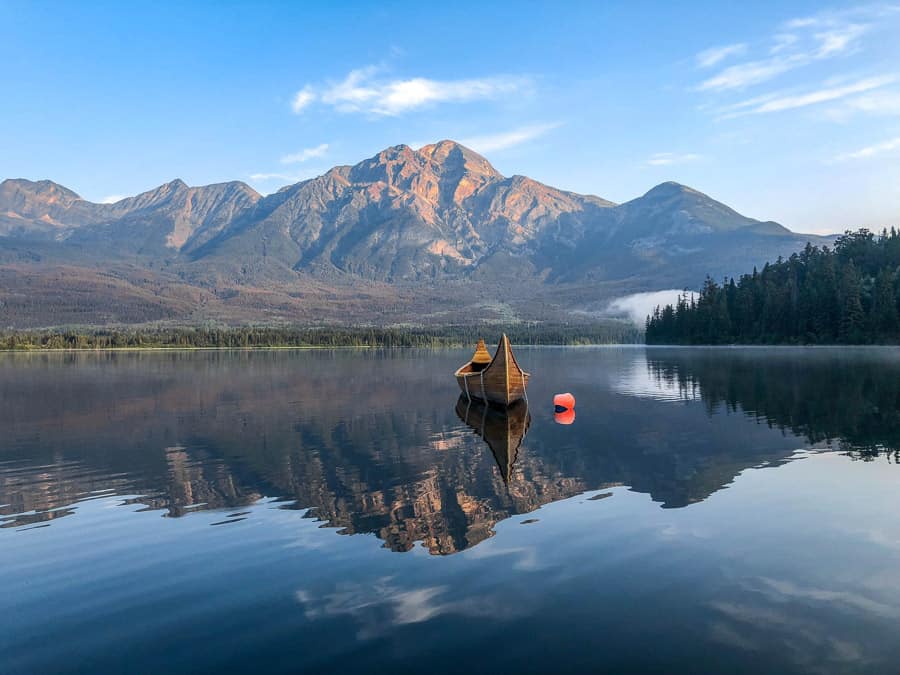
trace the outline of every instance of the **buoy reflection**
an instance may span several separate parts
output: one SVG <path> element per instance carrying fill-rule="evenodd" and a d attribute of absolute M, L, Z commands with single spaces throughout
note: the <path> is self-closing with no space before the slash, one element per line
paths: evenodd
<path fill-rule="evenodd" d="M 570 425 L 574 423 L 575 419 L 575 412 L 574 408 L 566 410 L 562 412 L 556 412 L 554 415 L 554 419 L 556 423 L 564 425 Z"/>

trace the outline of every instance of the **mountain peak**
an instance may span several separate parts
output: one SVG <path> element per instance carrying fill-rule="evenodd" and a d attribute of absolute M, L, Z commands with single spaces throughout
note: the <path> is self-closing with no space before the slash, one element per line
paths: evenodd
<path fill-rule="evenodd" d="M 504 178 L 484 157 L 459 143 L 451 140 L 445 139 L 433 144 L 426 145 L 419 149 L 418 153 L 431 161 L 448 168 L 464 171 L 482 176 L 498 178 Z"/>
<path fill-rule="evenodd" d="M 474 152 L 461 144 L 452 140 L 444 139 L 432 144 L 428 144 L 421 147 L 417 152 L 436 161 L 443 161 L 453 153 L 467 154 L 481 157 Z"/>
<path fill-rule="evenodd" d="M 68 188 L 53 181 L 46 179 L 35 181 L 22 178 L 16 179 L 6 179 L 0 183 L 0 190 L 23 190 L 36 195 L 54 196 L 58 198 L 64 198 L 68 200 L 80 200 L 81 198 L 78 194 Z"/>
<path fill-rule="evenodd" d="M 664 198 L 673 196 L 690 194 L 702 196 L 707 196 L 702 193 L 690 187 L 674 181 L 666 181 L 650 189 L 643 197 L 660 197 Z"/>
<path fill-rule="evenodd" d="M 647 233 L 691 234 L 730 231 L 757 225 L 758 221 L 742 215 L 731 208 L 702 192 L 673 181 L 669 181 L 657 185 L 642 196 L 626 203 L 623 207 L 631 213 L 642 232 Z"/>

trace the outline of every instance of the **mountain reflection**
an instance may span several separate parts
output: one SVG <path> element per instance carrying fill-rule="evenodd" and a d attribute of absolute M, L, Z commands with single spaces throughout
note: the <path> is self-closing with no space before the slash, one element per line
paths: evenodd
<path fill-rule="evenodd" d="M 672 508 L 705 500 L 746 468 L 785 462 L 801 447 L 839 448 L 863 459 L 900 448 L 900 360 L 890 352 L 655 349 L 643 350 L 528 350 L 527 361 L 538 377 L 529 393 L 532 401 L 548 401 L 557 383 L 571 383 L 580 400 L 579 424 L 564 428 L 552 423 L 552 409 L 518 406 L 504 413 L 459 398 L 454 409 L 452 372 L 459 355 L 453 352 L 281 352 L 37 355 L 0 357 L 0 528 L 36 527 L 76 513 L 82 500 L 119 494 L 127 502 L 177 518 L 199 509 L 235 509 L 270 497 L 344 534 L 373 533 L 392 551 L 409 551 L 418 541 L 435 555 L 464 550 L 491 536 L 497 522 L 588 490 L 624 485 Z M 642 371 L 651 395 L 640 396 L 618 386 Z M 671 391 L 691 392 L 680 399 Z"/>

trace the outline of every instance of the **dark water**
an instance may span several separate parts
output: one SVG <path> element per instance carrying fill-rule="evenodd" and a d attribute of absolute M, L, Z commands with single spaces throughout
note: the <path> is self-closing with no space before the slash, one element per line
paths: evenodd
<path fill-rule="evenodd" d="M 468 356 L 463 351 L 159 353 L 1 355 L 0 361 L 0 671 L 5 673 L 98 672 L 586 672 L 900 672 L 900 354 L 894 349 L 518 349 L 519 361 L 533 373 L 529 407 L 504 418 L 460 400 L 450 372 Z M 555 424 L 551 394 L 570 389 L 579 400 L 574 425 Z"/>

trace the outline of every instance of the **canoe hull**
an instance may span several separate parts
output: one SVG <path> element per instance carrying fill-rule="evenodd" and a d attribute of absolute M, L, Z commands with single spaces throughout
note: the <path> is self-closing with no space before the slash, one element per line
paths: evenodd
<path fill-rule="evenodd" d="M 456 376 L 459 387 L 464 395 L 468 394 L 473 399 L 487 402 L 496 405 L 507 407 L 525 398 L 525 393 L 528 381 L 528 374 L 523 374 L 521 381 L 508 389 L 505 384 L 500 385 L 486 378 L 483 391 L 480 373 L 465 374 L 461 374 Z"/>
<path fill-rule="evenodd" d="M 503 335 L 497 350 L 491 362 L 481 370 L 470 361 L 454 373 L 460 388 L 465 396 L 499 406 L 507 407 L 520 400 L 527 398 L 526 391 L 529 375 L 520 368 L 512 352 L 507 336 Z"/>

